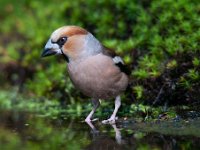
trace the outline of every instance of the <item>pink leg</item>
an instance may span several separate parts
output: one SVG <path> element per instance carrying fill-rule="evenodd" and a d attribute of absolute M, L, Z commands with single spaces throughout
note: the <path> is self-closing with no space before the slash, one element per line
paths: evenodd
<path fill-rule="evenodd" d="M 91 122 L 91 119 L 97 108 L 99 107 L 100 103 L 98 99 L 92 99 L 93 109 L 92 110 L 86 118 L 85 121 L 87 122 Z"/>
<path fill-rule="evenodd" d="M 101 123 L 105 123 L 103 124 L 108 123 L 114 124 L 116 119 L 116 115 L 120 106 L 121 106 L 121 100 L 120 96 L 117 96 L 115 100 L 115 108 L 113 113 L 109 119 L 101 121 L 103 122 Z"/>

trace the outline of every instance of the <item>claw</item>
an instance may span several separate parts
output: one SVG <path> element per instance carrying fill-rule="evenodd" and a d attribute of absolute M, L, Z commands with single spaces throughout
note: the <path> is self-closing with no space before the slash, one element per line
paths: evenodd
<path fill-rule="evenodd" d="M 86 117 L 85 122 L 94 122 L 100 119 L 97 118 L 91 120 L 90 118 L 87 118 Z"/>
<path fill-rule="evenodd" d="M 102 121 L 103 124 L 115 124 L 117 119 L 119 119 L 117 117 L 113 118 L 115 117 L 110 117 L 109 119 L 105 120 Z"/>
<path fill-rule="evenodd" d="M 91 122 L 92 120 L 88 118 L 87 119 L 86 117 L 85 122 Z"/>

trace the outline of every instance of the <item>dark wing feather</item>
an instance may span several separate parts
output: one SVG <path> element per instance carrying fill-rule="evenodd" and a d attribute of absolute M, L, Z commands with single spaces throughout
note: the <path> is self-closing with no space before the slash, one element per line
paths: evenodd
<path fill-rule="evenodd" d="M 114 50 L 106 47 L 104 46 L 103 50 L 103 54 L 109 56 L 113 58 L 116 56 L 117 56 Z"/>
<path fill-rule="evenodd" d="M 110 57 L 113 58 L 113 62 L 116 57 L 117 57 L 122 60 L 121 57 L 116 54 L 114 50 L 111 49 L 104 46 L 102 54 L 103 53 L 105 55 Z M 115 65 L 119 67 L 121 71 L 128 75 L 130 75 L 130 71 L 126 65 L 124 65 L 123 61 L 122 61 L 118 60 L 120 61 L 115 62 Z"/>

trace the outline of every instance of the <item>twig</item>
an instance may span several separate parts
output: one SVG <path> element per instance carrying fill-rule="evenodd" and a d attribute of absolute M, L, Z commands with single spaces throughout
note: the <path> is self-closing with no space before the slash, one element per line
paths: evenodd
<path fill-rule="evenodd" d="M 166 84 L 163 84 L 156 98 L 153 103 L 154 106 L 160 99 L 161 94 L 163 93 L 163 89 L 165 85 Z"/>

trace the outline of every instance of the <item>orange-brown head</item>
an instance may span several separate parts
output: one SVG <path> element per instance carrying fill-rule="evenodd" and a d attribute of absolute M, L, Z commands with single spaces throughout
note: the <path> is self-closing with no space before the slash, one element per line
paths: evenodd
<path fill-rule="evenodd" d="M 80 27 L 76 26 L 64 26 L 60 28 L 59 28 L 53 32 L 50 38 L 45 46 L 44 51 L 43 51 L 41 56 L 43 57 L 52 55 L 59 54 L 63 55 L 68 62 L 70 61 L 68 60 L 75 60 L 80 59 L 87 56 L 91 55 L 95 53 L 100 52 L 101 46 L 101 45 L 97 39 L 90 33 L 86 30 Z"/>

